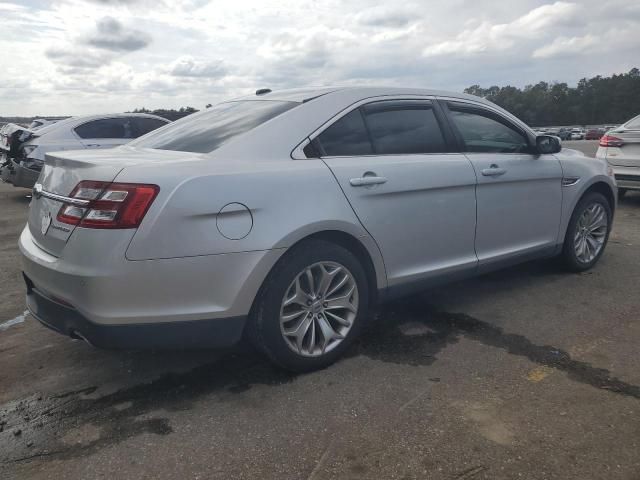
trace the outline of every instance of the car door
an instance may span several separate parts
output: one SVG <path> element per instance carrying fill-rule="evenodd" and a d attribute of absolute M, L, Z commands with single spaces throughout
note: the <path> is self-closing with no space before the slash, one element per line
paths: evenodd
<path fill-rule="evenodd" d="M 131 117 L 114 117 L 112 118 L 106 118 L 89 121 L 76 127 L 74 131 L 85 148 L 96 148 L 100 149 L 109 148 L 125 144 L 135 138 L 135 128 Z"/>
<path fill-rule="evenodd" d="M 378 244 L 384 259 L 389 287 L 474 271 L 477 264 L 474 248 L 475 222 L 475 174 L 472 166 L 464 155 L 450 151 L 451 132 L 443 128 L 441 115 L 431 100 L 398 100 L 371 101 L 353 109 L 319 134 L 312 143 L 335 176 L 360 221 Z"/>
<path fill-rule="evenodd" d="M 543 155 L 536 153 L 524 129 L 496 110 L 473 103 L 447 101 L 443 105 L 462 150 L 472 163 L 478 179 L 477 192 L 477 226 L 475 248 L 479 261 L 480 271 L 496 263 L 518 261 L 525 255 L 536 256 L 555 249 L 558 239 L 562 200 L 562 170 L 558 159 L 552 155 Z"/>

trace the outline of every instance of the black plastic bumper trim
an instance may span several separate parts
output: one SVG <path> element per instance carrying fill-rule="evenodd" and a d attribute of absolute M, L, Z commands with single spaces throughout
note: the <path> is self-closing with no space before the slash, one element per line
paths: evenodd
<path fill-rule="evenodd" d="M 83 316 L 75 309 L 56 302 L 28 284 L 27 306 L 32 316 L 45 326 L 61 334 L 76 338 L 82 338 L 95 347 L 118 349 L 187 349 L 220 348 L 232 346 L 240 340 L 247 317 L 241 316 L 215 319 L 195 320 L 171 322 L 105 325 L 94 323 Z"/>

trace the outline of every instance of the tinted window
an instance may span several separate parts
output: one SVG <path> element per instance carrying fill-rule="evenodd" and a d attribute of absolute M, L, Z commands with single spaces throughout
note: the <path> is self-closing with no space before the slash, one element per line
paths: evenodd
<path fill-rule="evenodd" d="M 202 153 L 210 153 L 231 139 L 260 125 L 294 107 L 299 104 L 292 102 L 270 101 L 241 101 L 220 104 L 199 113 L 190 115 L 171 124 L 165 128 L 152 132 L 131 144 L 137 147 Z"/>
<path fill-rule="evenodd" d="M 343 117 L 326 129 L 318 138 L 325 154 L 329 156 L 347 156 L 372 154 L 373 151 L 360 110 L 356 109 Z"/>
<path fill-rule="evenodd" d="M 144 135 L 158 128 L 167 124 L 167 122 L 152 118 L 136 117 L 132 119 L 136 127 L 136 135 L 139 136 Z"/>
<path fill-rule="evenodd" d="M 465 151 L 472 152 L 516 153 L 528 151 L 528 143 L 526 137 L 520 132 L 496 119 L 492 113 L 450 106 L 451 116 L 465 144 Z"/>
<path fill-rule="evenodd" d="M 375 154 L 413 154 L 446 152 L 446 146 L 443 136 L 433 110 L 426 106 L 404 104 L 400 102 L 395 105 L 380 105 L 372 104 L 364 108 L 367 124 L 373 143 Z"/>
<path fill-rule="evenodd" d="M 103 138 L 123 138 L 127 139 L 136 137 L 135 136 L 131 118 L 125 117 L 119 118 L 112 118 L 90 121 L 75 128 L 75 132 L 83 139 Z"/>

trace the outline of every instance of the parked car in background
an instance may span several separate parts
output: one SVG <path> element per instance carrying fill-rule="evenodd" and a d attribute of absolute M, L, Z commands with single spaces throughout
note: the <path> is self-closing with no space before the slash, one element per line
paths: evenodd
<path fill-rule="evenodd" d="M 573 272 L 592 268 L 605 249 L 615 210 L 615 184 L 604 161 L 571 151 L 563 153 L 557 136 L 538 136 L 514 116 L 484 99 L 464 94 L 419 89 L 354 87 L 268 91 L 220 104 L 180 120 L 121 147 L 109 150 L 48 153 L 31 205 L 29 219 L 19 241 L 27 290 L 27 304 L 34 317 L 52 329 L 102 347 L 223 347 L 237 342 L 245 332 L 277 365 L 299 372 L 325 367 L 344 354 L 367 322 L 369 309 L 377 301 L 411 293 L 431 285 L 478 274 L 534 258 L 559 256 Z"/>
<path fill-rule="evenodd" d="M 170 122 L 166 119 L 148 114 L 113 114 L 111 115 L 95 115 L 69 118 L 41 128 L 30 129 L 14 124 L 7 124 L 0 129 L 0 178 L 17 187 L 31 188 L 39 176 L 46 152 L 85 149 L 99 149 L 112 148 L 126 143 Z"/>
<path fill-rule="evenodd" d="M 587 129 L 585 133 L 585 140 L 598 140 L 604 135 L 605 131 L 604 129 L 600 128 L 593 128 L 591 129 Z"/>
<path fill-rule="evenodd" d="M 599 147 L 596 153 L 596 156 L 605 160 L 612 166 L 618 187 L 618 194 L 621 198 L 628 190 L 640 190 L 640 115 L 623 124 L 609 131 L 600 138 Z"/>
<path fill-rule="evenodd" d="M 571 129 L 565 128 L 560 128 L 559 130 L 558 128 L 557 136 L 562 140 L 571 140 L 572 133 Z"/>
<path fill-rule="evenodd" d="M 53 119 L 37 118 L 32 121 L 27 128 L 32 131 L 39 129 L 43 127 L 51 125 L 59 121 L 61 119 Z"/>
<path fill-rule="evenodd" d="M 585 135 L 585 130 L 578 128 L 575 128 L 571 129 L 571 140 L 580 140 L 584 139 Z"/>

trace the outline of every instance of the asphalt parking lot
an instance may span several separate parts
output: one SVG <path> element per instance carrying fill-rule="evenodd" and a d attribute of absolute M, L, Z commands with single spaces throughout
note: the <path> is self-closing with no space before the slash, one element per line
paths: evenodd
<path fill-rule="evenodd" d="M 232 351 L 166 352 L 119 352 L 98 350 L 48 331 L 26 314 L 16 241 L 26 219 L 29 192 L 2 184 L 0 194 L 0 478 L 66 479 L 131 478 L 244 478 L 317 479 L 338 478 L 459 479 L 640 479 L 640 299 L 635 288 L 640 281 L 640 194 L 630 193 L 620 204 L 607 250 L 596 268 L 583 274 L 565 274 L 552 260 L 533 263 L 436 289 L 379 308 L 366 333 L 346 358 L 324 371 L 298 376 L 278 371 L 243 344 Z M 594 154 L 595 142 L 577 141 L 564 144 Z"/>

